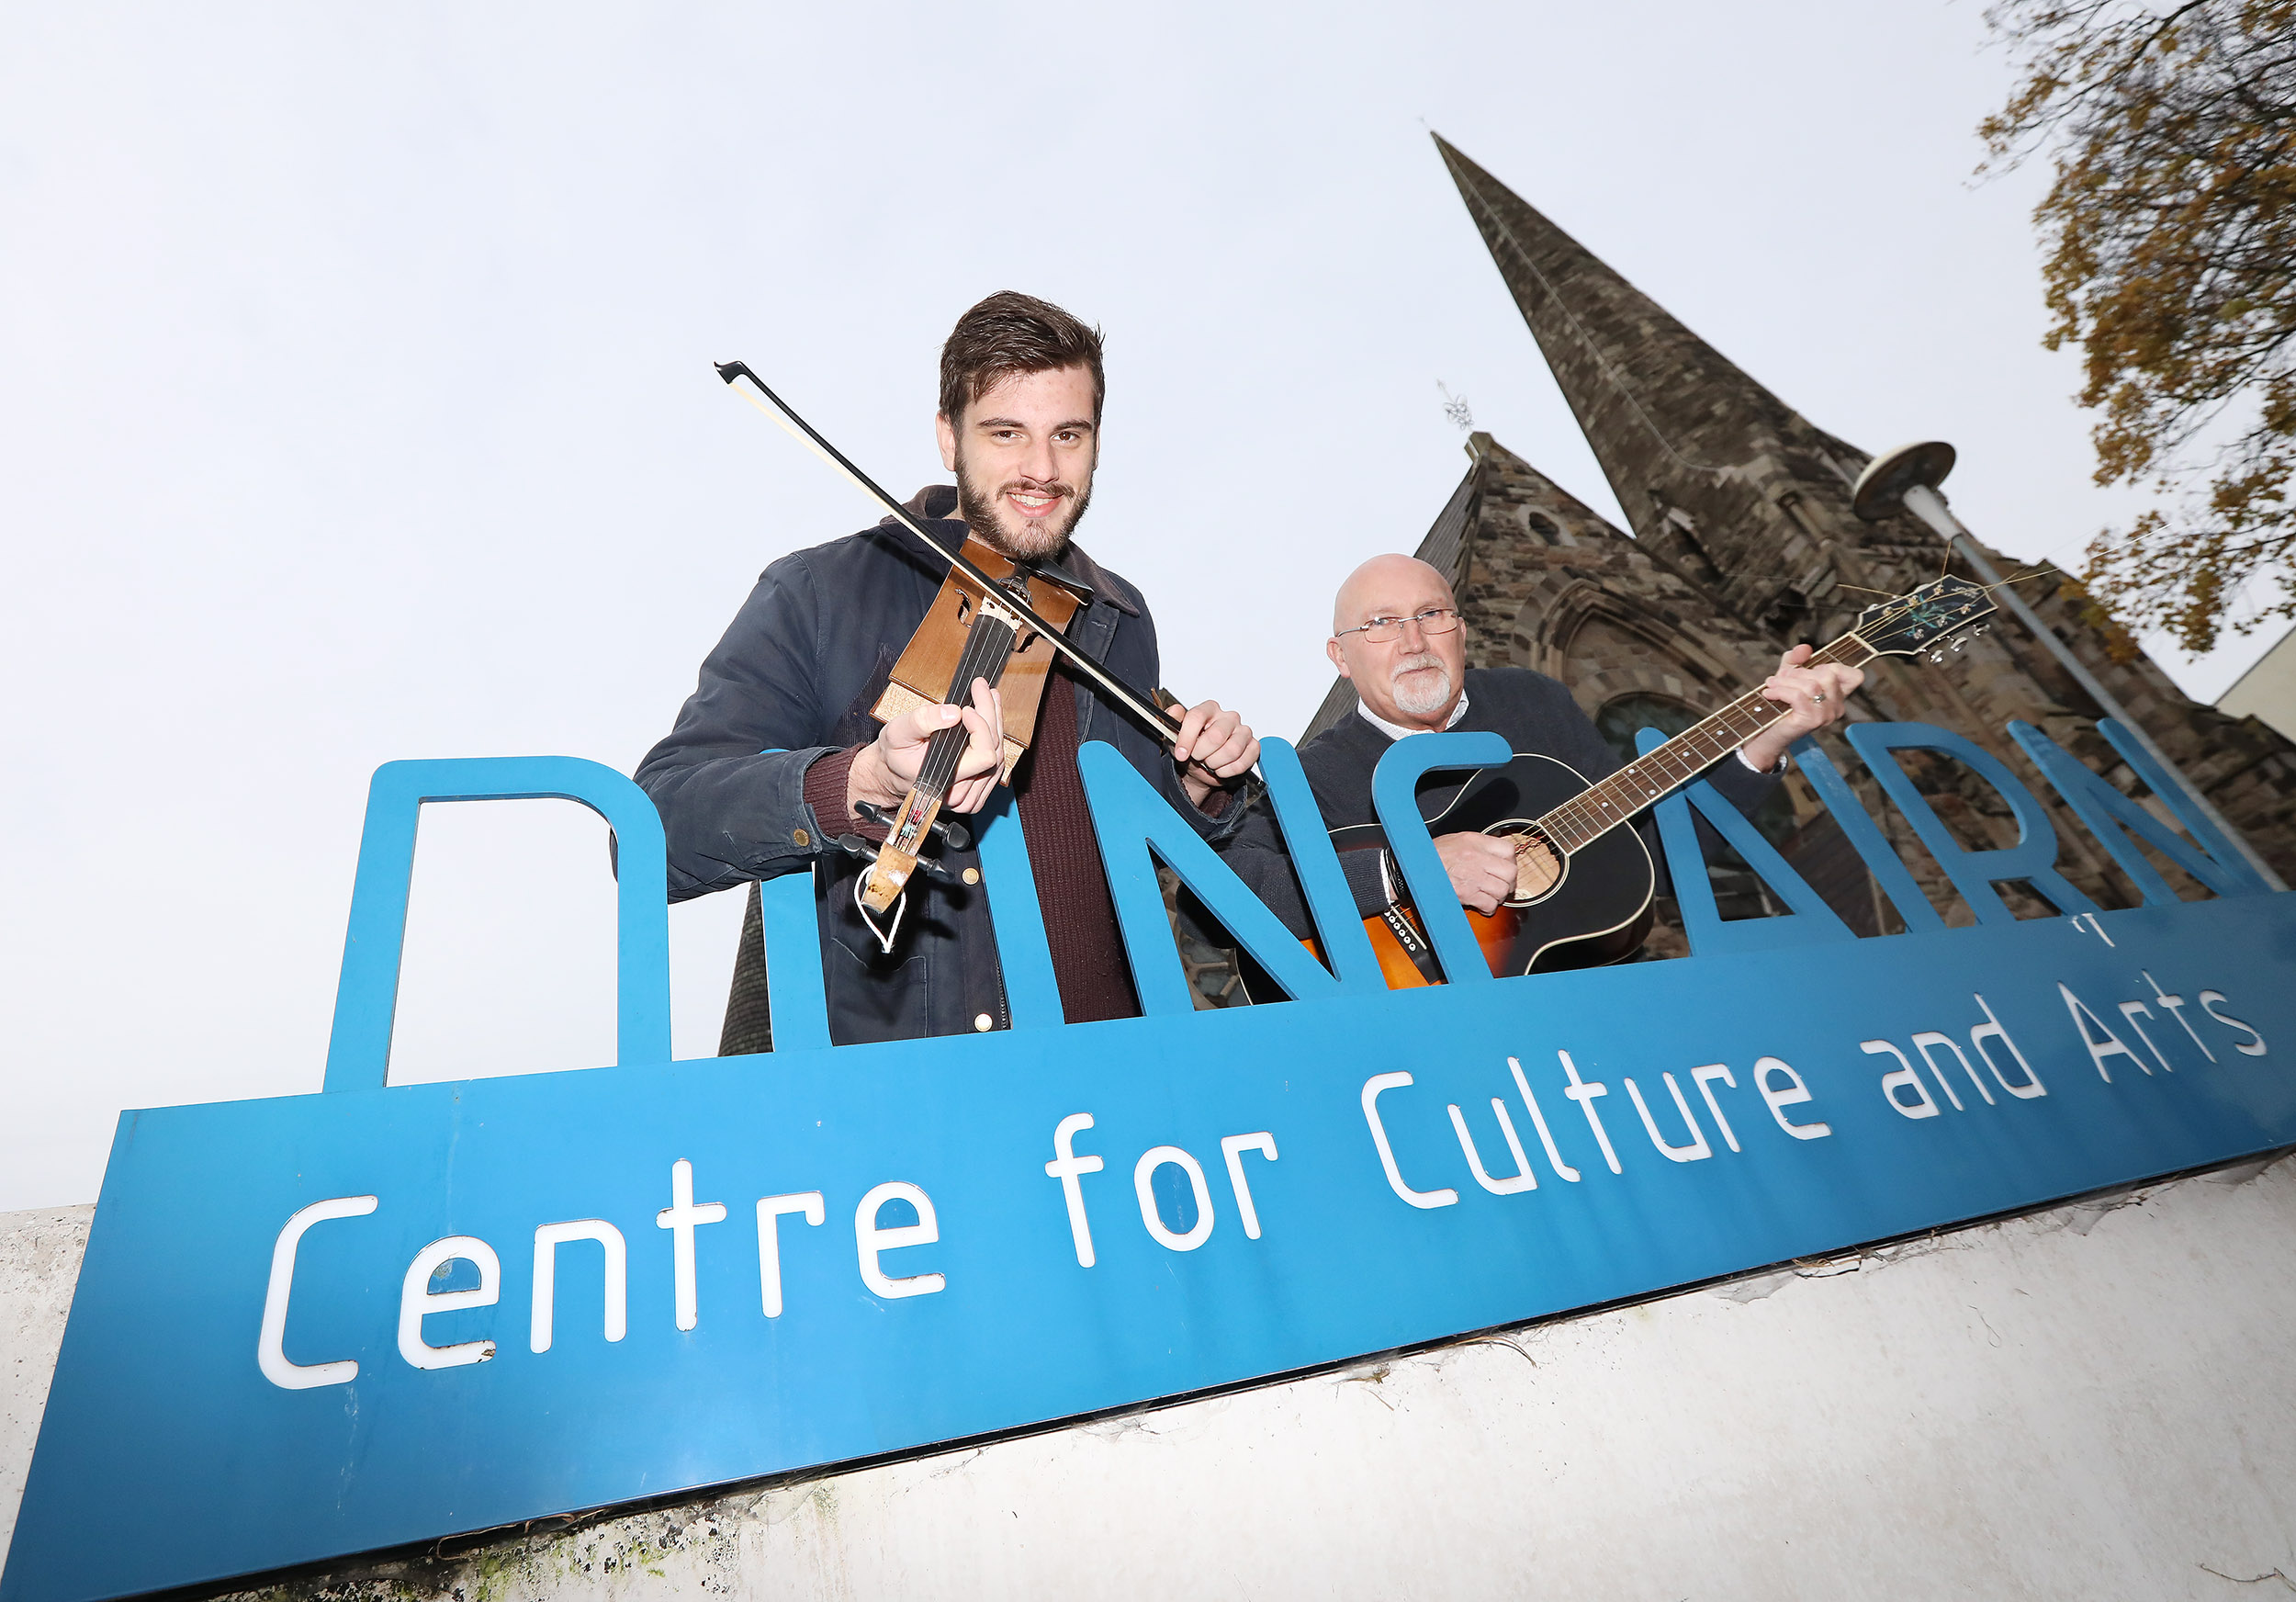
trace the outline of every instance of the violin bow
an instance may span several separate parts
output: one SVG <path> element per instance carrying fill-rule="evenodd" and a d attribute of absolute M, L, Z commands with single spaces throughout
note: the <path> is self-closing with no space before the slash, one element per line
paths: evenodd
<path fill-rule="evenodd" d="M 1018 615 L 1109 696 L 1135 715 L 1168 745 L 1177 742 L 1179 725 L 1120 679 L 1090 653 L 1070 642 L 1061 631 L 1038 614 L 1026 599 L 997 584 L 959 551 L 951 549 L 930 533 L 898 502 L 850 461 L 772 390 L 745 362 L 715 363 L 719 377 L 825 463 L 881 504 L 901 525 L 999 604 Z M 750 389 L 741 390 L 737 380 L 746 380 Z"/>

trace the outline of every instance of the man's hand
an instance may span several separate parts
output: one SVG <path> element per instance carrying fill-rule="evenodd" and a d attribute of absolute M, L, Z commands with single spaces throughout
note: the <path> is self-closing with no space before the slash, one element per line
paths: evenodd
<path fill-rule="evenodd" d="M 1806 665 L 1813 653 L 1811 645 L 1797 645 L 1782 656 L 1779 668 L 1761 687 L 1763 697 L 1785 705 L 1789 709 L 1740 748 L 1749 764 L 1762 772 L 1774 768 L 1795 740 L 1842 718 L 1849 695 L 1860 687 L 1865 675 L 1858 668 L 1836 664 Z"/>
<path fill-rule="evenodd" d="M 933 705 L 919 707 L 887 723 L 873 743 L 861 749 L 848 773 L 847 810 L 857 818 L 856 802 L 868 801 L 888 810 L 898 807 L 914 785 L 931 736 L 962 721 L 970 735 L 944 803 L 944 808 L 962 813 L 978 812 L 991 797 L 1002 752 L 1001 695 L 983 679 L 975 678 L 970 705 Z"/>
<path fill-rule="evenodd" d="M 1208 700 L 1186 711 L 1173 750 L 1182 784 L 1191 803 L 1200 808 L 1209 796 L 1226 781 L 1249 771 L 1258 760 L 1259 741 L 1236 712 L 1222 709 L 1215 700 Z"/>
<path fill-rule="evenodd" d="M 1514 895 L 1517 880 L 1515 850 L 1510 840 L 1471 830 L 1437 837 L 1434 843 L 1461 904 L 1486 916 L 1496 912 L 1502 904 Z"/>

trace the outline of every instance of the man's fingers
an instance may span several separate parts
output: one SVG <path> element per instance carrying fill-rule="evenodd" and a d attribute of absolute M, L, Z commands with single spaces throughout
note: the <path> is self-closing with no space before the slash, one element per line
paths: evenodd
<path fill-rule="evenodd" d="M 1259 742 L 1248 728 L 1240 728 L 1210 765 L 1214 773 L 1223 779 L 1233 777 L 1249 770 L 1258 761 Z"/>
<path fill-rule="evenodd" d="M 1223 710 L 1210 720 L 1199 740 L 1198 765 L 1224 779 L 1247 769 L 1256 760 L 1257 741 L 1237 713 Z"/>
<path fill-rule="evenodd" d="M 1173 749 L 1176 760 L 1185 762 L 1193 760 L 1207 728 L 1221 710 L 1216 700 L 1208 700 L 1186 710 L 1182 717 L 1179 733 Z"/>

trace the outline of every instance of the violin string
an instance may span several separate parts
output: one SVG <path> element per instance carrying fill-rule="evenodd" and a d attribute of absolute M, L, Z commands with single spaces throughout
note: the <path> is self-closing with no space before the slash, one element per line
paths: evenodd
<path fill-rule="evenodd" d="M 1008 625 L 985 611 L 976 611 L 944 703 L 962 706 L 970 704 L 970 687 L 975 678 L 995 681 L 1001 678 L 1001 659 L 1016 637 Z M 928 744 L 926 759 L 920 766 L 917 787 L 936 800 L 943 798 L 972 736 L 962 722 L 936 732 Z"/>
<path fill-rule="evenodd" d="M 935 800 L 943 799 L 972 737 L 962 720 L 936 732 L 929 742 L 926 758 L 921 766 L 917 786 Z M 977 613 L 943 704 L 963 708 L 970 705 L 970 687 L 976 678 L 987 678 L 990 667 L 987 636 L 995 626 L 992 619 Z"/>

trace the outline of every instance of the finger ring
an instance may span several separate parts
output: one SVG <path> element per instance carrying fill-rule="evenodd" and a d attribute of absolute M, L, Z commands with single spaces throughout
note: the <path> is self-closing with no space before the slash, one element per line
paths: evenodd
<path fill-rule="evenodd" d="M 1827 694 L 1823 692 L 1816 692 L 1811 694 L 1810 699 L 1813 705 L 1821 705 L 1828 699 Z"/>

